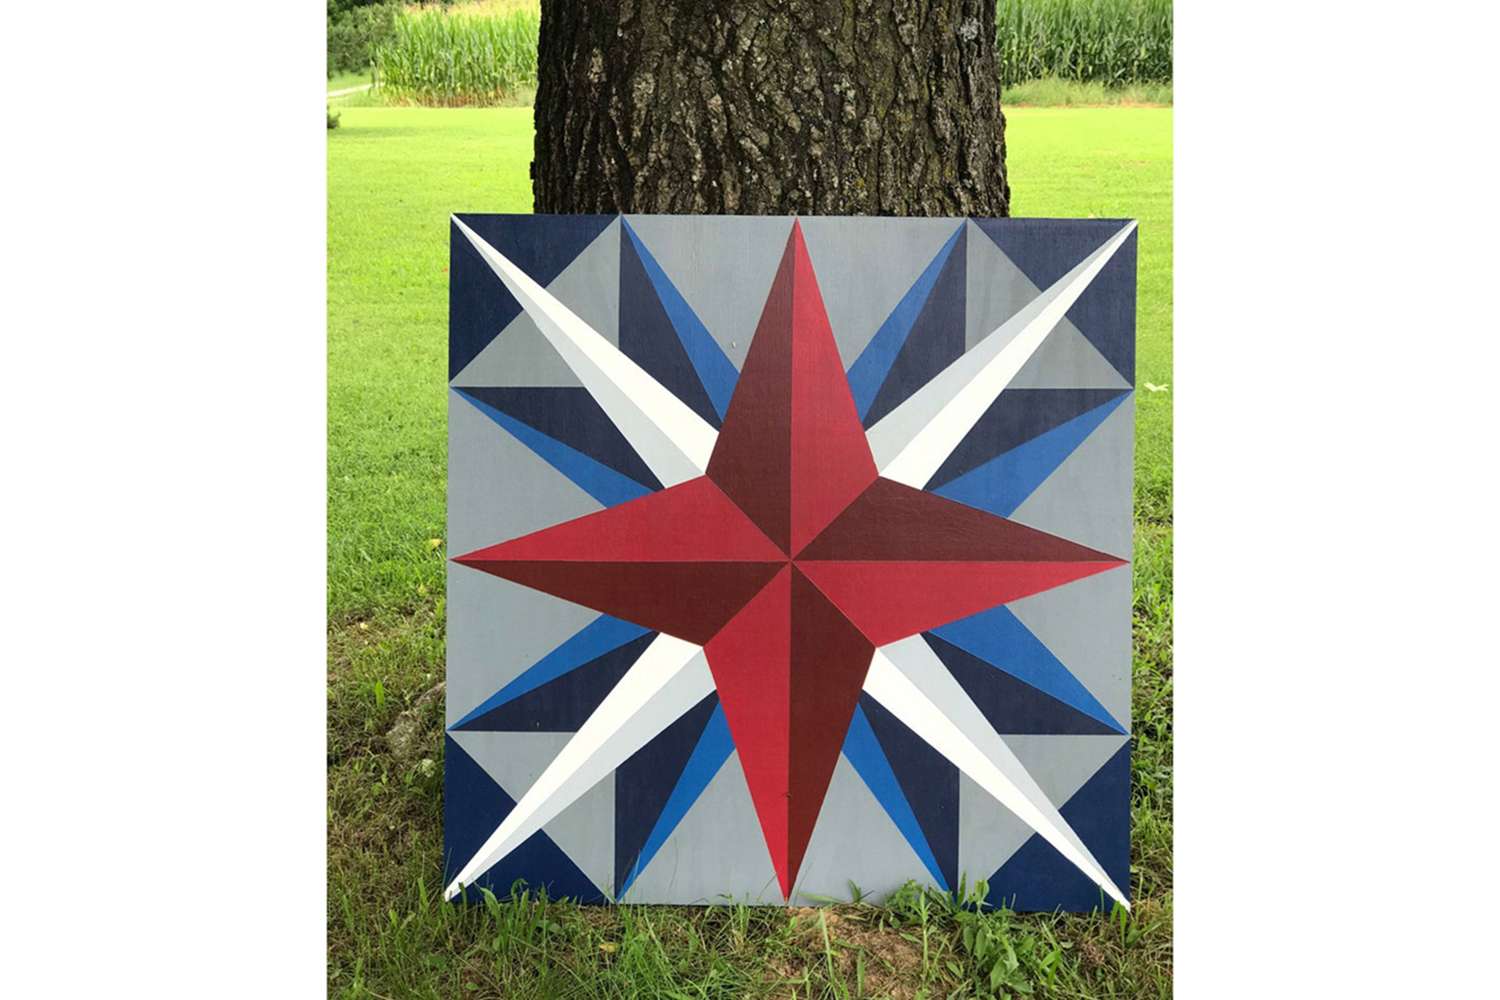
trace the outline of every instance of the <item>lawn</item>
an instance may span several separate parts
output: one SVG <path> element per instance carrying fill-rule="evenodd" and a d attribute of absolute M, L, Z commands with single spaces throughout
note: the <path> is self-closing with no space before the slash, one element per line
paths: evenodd
<path fill-rule="evenodd" d="M 1173 102 L 1173 87 L 1171 83 L 1145 83 L 1110 86 L 1097 82 L 1082 82 L 1052 78 L 1029 81 L 1002 87 L 1002 101 L 1006 108 L 1043 107 L 1138 106 L 1170 106 Z"/>
<path fill-rule="evenodd" d="M 327 91 L 330 93 L 372 83 L 372 72 L 367 70 L 341 72 L 329 77 L 327 83 Z"/>
<path fill-rule="evenodd" d="M 914 892 L 879 906 L 867 903 L 817 910 L 581 908 L 532 900 L 463 909 L 441 905 L 441 736 L 443 651 L 445 424 L 448 214 L 457 211 L 521 212 L 530 210 L 531 110 L 524 108 L 442 110 L 353 106 L 328 136 L 329 478 L 328 570 L 329 986 L 331 995 L 384 997 L 949 995 L 1168 996 L 1171 991 L 1171 501 L 1171 110 L 1167 108 L 1014 108 L 1007 115 L 1015 215 L 1133 217 L 1140 220 L 1135 589 L 1135 660 L 1132 893 L 1137 902 L 1131 918 L 970 913 Z"/>

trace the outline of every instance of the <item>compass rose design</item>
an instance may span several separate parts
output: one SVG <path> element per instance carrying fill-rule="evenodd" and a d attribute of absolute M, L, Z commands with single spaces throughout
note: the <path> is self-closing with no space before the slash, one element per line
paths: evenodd
<path fill-rule="evenodd" d="M 738 375 L 714 379 L 716 358 L 688 356 L 706 374 L 699 397 L 682 399 L 457 217 L 453 221 L 585 389 L 655 487 L 609 496 L 606 508 L 454 556 L 454 563 L 598 611 L 636 656 L 567 742 L 473 854 L 459 863 L 445 894 L 450 898 L 473 883 L 668 728 L 716 696 L 715 719 L 736 751 L 782 899 L 791 898 L 835 770 L 867 698 L 1021 821 L 1108 896 L 1128 906 L 1126 896 L 1041 788 L 938 652 L 932 633 L 1024 598 L 1123 566 L 1124 559 L 931 490 L 929 486 L 1135 228 L 1128 223 L 982 340 L 871 422 L 872 382 L 844 369 L 800 222 L 793 221 Z M 1079 685 L 1079 700 L 1110 732 L 1124 731 Z M 637 259 L 660 271 L 632 230 L 625 228 Z M 451 728 L 460 728 L 503 702 L 497 695 Z M 679 321 L 691 310 L 671 302 Z"/>

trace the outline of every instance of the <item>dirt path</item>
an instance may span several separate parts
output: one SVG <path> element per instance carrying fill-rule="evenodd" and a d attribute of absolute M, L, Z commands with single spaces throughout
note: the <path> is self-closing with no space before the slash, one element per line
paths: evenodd
<path fill-rule="evenodd" d="M 373 85 L 371 82 L 356 86 L 327 92 L 326 97 L 331 98 L 341 97 L 360 92 L 368 89 Z"/>

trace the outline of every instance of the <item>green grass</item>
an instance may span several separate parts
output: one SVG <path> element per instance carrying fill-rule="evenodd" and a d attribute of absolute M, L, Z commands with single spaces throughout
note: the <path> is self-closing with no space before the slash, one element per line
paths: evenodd
<path fill-rule="evenodd" d="M 1173 87 L 1171 83 L 1142 83 L 1110 86 L 1097 82 L 1083 82 L 1053 78 L 1045 78 L 1004 86 L 1001 95 L 1002 103 L 1006 111 L 1019 107 L 1168 106 L 1173 103 Z"/>
<path fill-rule="evenodd" d="M 443 676 L 447 219 L 450 211 L 529 211 L 530 110 L 345 107 L 341 127 L 329 133 L 329 507 L 328 678 L 329 990 L 339 997 L 745 996 L 984 995 L 993 975 L 997 995 L 1029 989 L 1053 997 L 1170 996 L 1172 970 L 1171 390 L 1137 395 L 1133 817 L 1133 917 L 1122 925 L 1099 916 L 969 915 L 930 897 L 907 893 L 885 906 L 859 905 L 810 910 L 639 907 L 585 908 L 534 900 L 460 909 L 439 904 L 441 825 L 441 699 L 418 700 Z M 1138 386 L 1171 384 L 1171 110 L 1158 108 L 1015 109 L 1007 112 L 1015 214 L 1140 218 Z M 415 735 L 406 753 L 393 750 L 384 735 L 405 715 Z"/>
<path fill-rule="evenodd" d="M 405 106 L 406 102 L 395 100 L 380 85 L 329 99 L 325 102 L 331 108 L 337 110 L 350 107 L 374 107 Z M 518 106 L 522 102 L 518 100 L 509 106 Z M 367 83 L 370 77 L 365 77 Z"/>
<path fill-rule="evenodd" d="M 364 70 L 338 73 L 329 78 L 327 82 L 327 92 L 333 92 L 365 84 L 372 83 L 372 70 Z"/>

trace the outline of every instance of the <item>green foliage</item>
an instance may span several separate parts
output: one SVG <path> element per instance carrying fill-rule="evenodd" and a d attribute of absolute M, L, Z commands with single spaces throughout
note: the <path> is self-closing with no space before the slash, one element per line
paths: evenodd
<path fill-rule="evenodd" d="M 326 108 L 327 118 L 327 127 L 329 130 L 339 127 L 340 113 L 332 110 L 331 108 Z"/>
<path fill-rule="evenodd" d="M 342 15 L 355 8 L 373 5 L 382 2 L 382 0 L 327 0 L 327 15 L 330 21 Z"/>
<path fill-rule="evenodd" d="M 1075 81 L 1098 82 L 1113 86 L 1135 83 L 1172 81 L 1172 0 L 999 0 L 997 7 L 997 59 L 1001 69 L 1001 86 L 1050 77 Z"/>
<path fill-rule="evenodd" d="M 327 72 L 330 77 L 339 72 L 360 71 L 368 69 L 373 61 L 375 49 L 393 35 L 396 21 L 403 7 L 399 2 L 360 3 L 335 11 L 335 0 L 329 0 L 329 15 L 327 27 Z"/>
<path fill-rule="evenodd" d="M 932 970 L 949 973 L 964 987 L 961 994 L 984 998 L 1032 994 L 1038 987 L 1053 988 L 1070 941 L 1060 940 L 1052 926 L 1023 918 L 1004 908 L 996 909 L 985 902 L 989 889 L 982 879 L 970 887 L 961 885 L 958 892 L 952 895 L 908 883 L 887 899 L 881 919 L 896 927 L 913 928 L 922 945 L 924 982 L 932 977 Z"/>
<path fill-rule="evenodd" d="M 376 50 L 375 65 L 387 98 L 399 102 L 446 106 L 485 105 L 503 102 L 523 90 L 536 87 L 539 14 L 525 9 L 491 16 L 423 9 L 401 13 L 396 19 L 391 39 Z"/>

